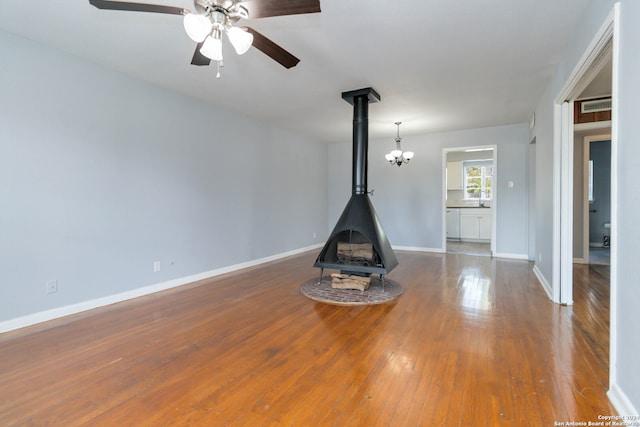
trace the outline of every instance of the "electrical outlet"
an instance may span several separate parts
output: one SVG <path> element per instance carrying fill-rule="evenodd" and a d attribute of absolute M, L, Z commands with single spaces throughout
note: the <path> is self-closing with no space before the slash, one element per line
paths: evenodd
<path fill-rule="evenodd" d="M 317 236 L 316 232 L 313 232 L 313 239 L 316 239 L 317 237 Z"/>
<path fill-rule="evenodd" d="M 58 287 L 57 280 L 48 280 L 46 283 L 46 293 L 49 294 L 56 293 L 58 289 Z"/>
<path fill-rule="evenodd" d="M 161 265 L 160 261 L 157 261 L 153 263 L 153 271 L 155 272 L 159 272 L 161 269 Z"/>

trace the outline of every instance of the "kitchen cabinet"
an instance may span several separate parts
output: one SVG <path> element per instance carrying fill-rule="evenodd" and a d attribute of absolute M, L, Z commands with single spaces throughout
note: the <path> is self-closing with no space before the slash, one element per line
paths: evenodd
<path fill-rule="evenodd" d="M 462 161 L 458 161 L 454 162 L 447 162 L 447 171 L 446 175 L 447 179 L 447 190 L 463 190 L 463 165 Z"/>
<path fill-rule="evenodd" d="M 491 209 L 487 208 L 467 208 L 463 209 L 460 209 L 460 240 L 479 241 L 490 241 L 492 233 L 491 213 Z"/>
<path fill-rule="evenodd" d="M 447 239 L 458 240 L 460 239 L 460 218 L 459 214 L 461 209 L 455 208 L 447 208 L 446 213 L 446 227 Z"/>
<path fill-rule="evenodd" d="M 485 214 L 478 216 L 479 224 L 479 239 L 484 240 L 491 240 L 492 230 L 492 221 L 490 212 Z"/>

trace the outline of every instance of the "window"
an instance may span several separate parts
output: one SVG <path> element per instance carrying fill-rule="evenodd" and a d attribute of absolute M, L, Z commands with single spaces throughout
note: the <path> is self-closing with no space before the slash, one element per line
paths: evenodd
<path fill-rule="evenodd" d="M 492 161 L 468 161 L 463 163 L 464 179 L 464 199 L 471 200 L 488 201 L 492 200 L 492 192 L 493 166 Z"/>

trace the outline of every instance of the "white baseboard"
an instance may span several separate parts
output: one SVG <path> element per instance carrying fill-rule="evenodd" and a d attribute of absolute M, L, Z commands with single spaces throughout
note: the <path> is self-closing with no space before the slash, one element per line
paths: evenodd
<path fill-rule="evenodd" d="M 174 288 L 227 273 L 258 265 L 301 253 L 317 248 L 321 248 L 323 244 L 314 245 L 266 257 L 196 274 L 159 283 L 116 294 L 39 312 L 0 322 L 0 333 L 7 332 L 60 318 L 93 309 L 110 305 L 154 293 Z"/>
<path fill-rule="evenodd" d="M 604 247 L 603 242 L 589 242 L 589 248 L 605 248 L 605 245 Z"/>
<path fill-rule="evenodd" d="M 549 298 L 549 299 L 553 301 L 553 294 L 551 286 L 542 273 L 539 269 L 537 265 L 534 265 L 534 266 L 532 270 L 534 274 L 535 274 L 541 285 L 544 290 Z"/>
<path fill-rule="evenodd" d="M 400 246 L 393 246 L 394 251 L 395 250 L 402 250 L 406 251 L 423 252 L 440 253 L 444 253 L 446 252 L 444 249 L 440 248 L 430 248 L 422 247 Z"/>
<path fill-rule="evenodd" d="M 446 250 L 441 248 L 411 247 L 413 246 L 393 246 L 393 250 L 401 250 L 419 252 L 441 253 L 446 253 Z M 528 255 L 524 254 L 499 253 L 498 253 L 493 255 L 494 257 L 503 258 L 523 260 L 529 260 Z"/>
<path fill-rule="evenodd" d="M 529 259 L 528 255 L 526 254 L 522 254 L 502 253 L 496 253 L 492 256 L 494 257 L 501 258 L 515 259 L 520 260 L 524 260 L 528 261 Z"/>
<path fill-rule="evenodd" d="M 616 410 L 621 416 L 630 416 L 637 420 L 640 413 L 633 405 L 627 396 L 620 388 L 616 383 L 612 383 L 610 390 L 606 393 L 609 399 Z"/>

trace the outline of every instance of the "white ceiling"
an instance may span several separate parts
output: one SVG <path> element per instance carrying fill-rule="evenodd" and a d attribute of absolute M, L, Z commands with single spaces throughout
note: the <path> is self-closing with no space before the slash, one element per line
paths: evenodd
<path fill-rule="evenodd" d="M 380 93 L 382 101 L 369 107 L 370 138 L 393 138 L 396 132 L 395 121 L 402 121 L 401 135 L 527 122 L 560 59 L 569 37 L 574 31 L 589 0 L 409 0 L 386 2 L 374 0 L 321 0 L 322 13 L 269 18 L 245 22 L 302 59 L 297 67 L 287 70 L 254 48 L 242 56 L 237 56 L 228 43 L 224 45 L 225 63 L 220 80 L 215 78 L 215 67 L 197 67 L 189 65 L 195 45 L 184 33 L 181 16 L 131 12 L 97 10 L 86 0 L 60 0 L 48 1 L 0 0 L 0 29 L 49 45 L 161 86 L 201 99 L 211 104 L 302 133 L 322 142 L 351 141 L 352 107 L 340 98 L 341 92 L 371 86 Z M 194 8 L 189 0 L 151 0 L 155 3 Z"/>

